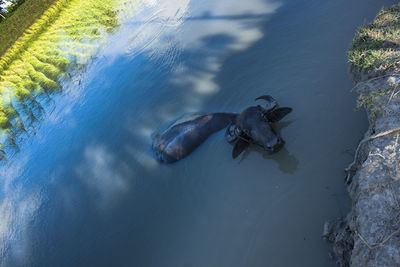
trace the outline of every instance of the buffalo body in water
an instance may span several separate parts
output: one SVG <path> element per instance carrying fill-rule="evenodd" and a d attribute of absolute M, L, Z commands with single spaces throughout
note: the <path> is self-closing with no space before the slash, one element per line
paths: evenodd
<path fill-rule="evenodd" d="M 293 110 L 290 107 L 278 108 L 277 102 L 270 96 L 261 96 L 256 99 L 262 99 L 268 102 L 265 108 L 259 105 L 249 107 L 239 114 L 231 113 L 214 113 L 203 115 L 192 115 L 183 119 L 178 121 L 162 133 L 155 136 L 153 143 L 153 149 L 161 162 L 171 163 L 180 160 L 188 155 L 212 134 L 226 128 L 225 137 L 229 143 L 234 143 L 234 148 L 231 156 L 235 158 L 251 144 L 257 145 L 269 152 L 276 152 L 283 146 L 284 142 L 280 136 L 273 129 L 272 124 L 280 120 Z"/>
<path fill-rule="evenodd" d="M 212 134 L 226 127 L 236 118 L 236 114 L 230 113 L 210 113 L 212 114 L 200 115 L 194 115 L 179 121 L 160 134 L 156 134 L 153 144 L 153 150 L 155 151 L 158 158 L 161 162 L 171 163 L 179 160 L 185 157 L 189 154 L 202 143 Z"/>

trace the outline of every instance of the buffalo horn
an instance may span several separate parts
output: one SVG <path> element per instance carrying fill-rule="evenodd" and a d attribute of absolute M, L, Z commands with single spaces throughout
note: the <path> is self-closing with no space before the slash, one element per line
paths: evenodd
<path fill-rule="evenodd" d="M 271 96 L 267 95 L 262 95 L 264 96 L 260 96 L 255 99 L 256 100 L 260 100 L 260 99 L 264 100 L 268 102 L 266 109 L 268 110 L 272 110 L 273 109 L 278 105 L 276 100 Z"/>

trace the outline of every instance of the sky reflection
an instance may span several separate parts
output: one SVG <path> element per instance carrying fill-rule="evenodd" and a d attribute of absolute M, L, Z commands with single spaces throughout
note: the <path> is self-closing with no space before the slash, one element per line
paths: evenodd
<path fill-rule="evenodd" d="M 207 98 L 218 93 L 221 89 L 216 79 L 226 58 L 230 53 L 247 49 L 258 40 L 264 37 L 260 23 L 266 20 L 279 8 L 280 3 L 276 1 L 251 0 L 246 2 L 240 1 L 217 1 L 206 0 L 193 8 L 190 1 L 175 1 L 145 1 L 138 10 L 133 19 L 128 21 L 112 41 L 113 44 L 106 49 L 105 55 L 113 59 L 111 64 L 122 55 L 127 56 L 134 60 L 138 56 L 145 56 L 151 60 L 170 67 L 170 94 L 178 97 L 170 101 L 158 102 L 147 116 L 150 120 L 144 120 L 141 126 L 143 130 L 136 128 L 130 132 L 140 133 L 147 144 L 151 138 L 151 134 L 161 125 L 165 125 L 185 113 L 201 111 Z M 127 122 L 129 130 L 133 122 Z"/>
<path fill-rule="evenodd" d="M 111 152 L 106 149 L 103 145 L 95 145 L 93 144 L 86 147 L 84 151 L 84 161 L 77 167 L 76 171 L 78 175 L 90 191 L 94 192 L 96 196 L 95 203 L 101 208 L 106 210 L 116 197 L 129 191 L 130 184 L 127 179 L 133 176 L 133 172 L 130 167 L 122 162 L 118 162 Z"/>
<path fill-rule="evenodd" d="M 91 142 L 80 149 L 82 161 L 73 171 L 83 185 L 94 197 L 94 204 L 101 212 L 109 209 L 115 201 L 131 190 L 136 172 L 131 165 L 148 170 L 155 169 L 158 165 L 150 151 L 151 137 L 159 127 L 165 125 L 185 113 L 201 111 L 206 100 L 221 90 L 216 78 L 227 56 L 233 52 L 247 49 L 264 35 L 259 25 L 279 8 L 279 2 L 259 0 L 237 1 L 215 1 L 207 0 L 193 6 L 190 0 L 174 0 L 166 1 L 148 0 L 140 3 L 135 9 L 133 18 L 126 14 L 125 23 L 113 36 L 98 60 L 102 65 L 94 63 L 74 74 L 71 81 L 65 84 L 61 100 L 57 100 L 57 106 L 43 118 L 44 130 L 39 129 L 32 140 L 40 149 L 31 151 L 29 147 L 22 147 L 21 155 L 14 158 L 19 162 L 10 162 L 1 170 L 4 180 L 0 182 L 0 264 L 5 266 L 11 263 L 25 264 L 29 258 L 32 241 L 28 232 L 29 225 L 34 221 L 41 207 L 47 200 L 47 188 L 56 185 L 59 181 L 69 177 L 61 177 L 64 171 L 36 169 L 36 163 L 48 160 L 48 165 L 54 160 L 52 155 L 44 155 L 40 160 L 37 154 L 44 149 L 53 131 L 48 129 L 57 128 L 74 133 L 79 125 L 79 114 L 75 114 L 80 107 L 87 105 L 91 93 L 86 91 L 93 81 L 101 83 L 105 90 L 112 90 L 114 85 L 99 77 L 100 69 L 118 65 L 121 58 L 137 61 L 145 60 L 169 69 L 167 94 L 174 96 L 170 101 L 150 100 L 149 107 L 124 118 L 125 129 L 135 138 L 136 144 L 124 144 L 124 149 L 131 161 L 120 159 L 112 149 L 101 142 Z M 73 207 L 73 191 L 61 190 L 66 206 Z M 74 135 L 65 137 L 65 143 L 74 141 Z M 144 88 L 150 90 L 155 88 Z"/>

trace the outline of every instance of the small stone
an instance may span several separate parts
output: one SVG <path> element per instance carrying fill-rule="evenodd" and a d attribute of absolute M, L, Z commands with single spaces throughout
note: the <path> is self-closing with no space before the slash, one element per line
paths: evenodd
<path fill-rule="evenodd" d="M 395 86 L 399 83 L 400 79 L 398 77 L 394 76 L 390 76 L 387 80 L 387 83 L 391 86 Z"/>
<path fill-rule="evenodd" d="M 384 47 L 382 48 L 393 48 L 399 46 L 400 46 L 400 39 L 387 39 L 389 40 L 385 40 L 382 46 Z"/>

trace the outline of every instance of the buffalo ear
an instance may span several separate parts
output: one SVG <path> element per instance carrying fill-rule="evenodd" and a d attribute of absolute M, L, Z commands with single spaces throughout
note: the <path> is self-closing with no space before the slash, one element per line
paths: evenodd
<path fill-rule="evenodd" d="M 233 149 L 232 154 L 232 158 L 235 158 L 241 154 L 249 145 L 250 144 L 246 141 L 242 139 L 239 139 L 236 143 Z"/>
<path fill-rule="evenodd" d="M 267 120 L 270 122 L 277 122 L 281 120 L 284 117 L 292 111 L 292 108 L 284 107 L 282 108 L 278 108 L 271 111 L 266 114 Z"/>

